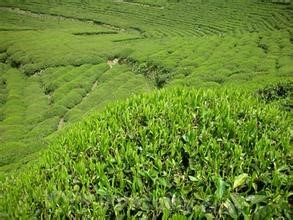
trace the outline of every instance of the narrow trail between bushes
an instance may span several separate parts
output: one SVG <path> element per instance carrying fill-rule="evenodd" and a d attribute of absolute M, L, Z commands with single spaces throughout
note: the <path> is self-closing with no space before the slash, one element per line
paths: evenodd
<path fill-rule="evenodd" d="M 82 98 L 78 103 L 71 108 L 61 117 L 59 122 L 58 125 L 57 131 L 58 131 L 64 127 L 67 122 L 65 122 L 65 117 L 67 113 L 71 111 L 71 110 L 75 108 L 85 101 L 96 88 L 97 88 L 98 84 L 98 79 L 92 84 L 91 88 L 88 93 L 84 96 Z"/>
<path fill-rule="evenodd" d="M 49 94 L 44 95 L 47 97 L 48 101 L 48 105 L 51 105 L 52 100 L 52 96 L 53 95 Z"/>
<path fill-rule="evenodd" d="M 161 10 L 165 8 L 162 6 L 153 5 L 149 4 L 134 2 L 122 0 L 117 0 L 114 2 L 121 3 L 132 5 L 143 7 L 150 8 L 162 9 Z"/>
<path fill-rule="evenodd" d="M 116 58 L 112 60 L 108 60 L 107 63 L 111 70 L 113 67 L 113 66 L 119 64 L 119 60 L 120 59 Z"/>
<path fill-rule="evenodd" d="M 78 103 L 73 107 L 72 107 L 69 111 L 71 110 L 83 102 L 91 93 L 92 92 L 94 91 L 98 84 L 98 80 L 96 80 L 93 84 L 89 92 L 83 97 L 82 98 L 79 103 Z M 61 117 L 59 122 L 58 125 L 57 131 L 61 130 L 64 127 L 66 123 L 64 117 L 65 116 Z M 48 99 L 50 100 L 49 97 Z M 67 115 L 67 112 L 66 113 Z"/>
<path fill-rule="evenodd" d="M 92 86 L 90 91 L 85 95 L 87 96 L 84 96 L 81 102 L 89 96 L 92 91 L 94 91 L 98 84 L 98 83 L 97 79 Z"/>
<path fill-rule="evenodd" d="M 60 120 L 58 124 L 57 131 L 61 130 L 64 126 L 65 124 L 64 117 L 63 117 L 61 118 L 60 119 Z"/>

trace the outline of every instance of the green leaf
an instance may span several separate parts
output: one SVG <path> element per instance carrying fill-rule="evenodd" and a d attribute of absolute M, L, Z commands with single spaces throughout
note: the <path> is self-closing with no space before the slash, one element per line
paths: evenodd
<path fill-rule="evenodd" d="M 240 175 L 235 178 L 233 186 L 233 189 L 235 189 L 239 187 L 244 185 L 245 184 L 247 179 L 248 179 L 248 174 L 246 173 L 244 173 Z"/>
<path fill-rule="evenodd" d="M 186 216 L 178 214 L 174 214 L 171 219 L 172 220 L 184 220 L 188 219 Z"/>
<path fill-rule="evenodd" d="M 205 214 L 205 216 L 207 220 L 212 220 L 216 218 L 210 213 L 206 213 L 208 214 Z"/>
<path fill-rule="evenodd" d="M 125 205 L 120 203 L 119 203 L 115 205 L 114 208 L 115 214 L 116 216 L 120 214 L 119 213 L 125 208 Z"/>
<path fill-rule="evenodd" d="M 216 185 L 217 189 L 215 193 L 217 201 L 221 200 L 224 194 L 225 190 L 225 183 L 220 176 L 218 179 L 217 177 L 217 181 Z"/>
<path fill-rule="evenodd" d="M 245 200 L 244 198 L 240 196 L 235 194 L 231 194 L 230 196 L 234 204 L 238 210 L 243 211 L 243 209 L 246 209 L 244 208 L 249 207 L 249 205 Z"/>
<path fill-rule="evenodd" d="M 197 181 L 197 178 L 192 176 L 189 176 L 189 179 L 193 182 Z"/>
<path fill-rule="evenodd" d="M 263 195 L 251 195 L 247 197 L 246 200 L 247 201 L 251 203 L 251 205 L 256 204 L 261 202 L 265 202 L 263 201 L 267 200 L 267 196 Z"/>
<path fill-rule="evenodd" d="M 227 210 L 229 214 L 232 218 L 236 219 L 238 215 L 237 216 L 237 212 L 232 202 L 228 199 L 227 199 L 223 205 L 224 205 L 224 206 Z"/>
<path fill-rule="evenodd" d="M 73 190 L 74 192 L 78 192 L 80 189 L 79 185 L 74 185 Z"/>
<path fill-rule="evenodd" d="M 188 143 L 189 142 L 189 138 L 185 133 L 182 137 L 184 141 Z"/>
<path fill-rule="evenodd" d="M 171 200 L 169 198 L 165 197 L 161 198 L 160 197 L 160 202 L 163 207 L 167 209 L 171 209 L 171 205 L 169 204 L 171 204 Z"/>
<path fill-rule="evenodd" d="M 257 220 L 268 219 L 272 219 L 272 211 L 273 211 L 271 207 L 267 206 L 263 207 L 261 207 L 257 209 L 256 213 L 253 215 L 253 219 Z"/>

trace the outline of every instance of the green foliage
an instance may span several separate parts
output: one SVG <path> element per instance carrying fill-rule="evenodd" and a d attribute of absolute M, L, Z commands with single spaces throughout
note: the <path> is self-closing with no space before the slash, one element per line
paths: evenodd
<path fill-rule="evenodd" d="M 286 110 L 291 111 L 292 111 L 293 107 L 293 82 L 288 82 L 284 83 L 279 83 L 275 85 L 271 85 L 264 87 L 266 88 L 260 89 L 257 91 L 258 95 L 267 102 L 277 101 L 281 102 L 280 103 Z"/>
<path fill-rule="evenodd" d="M 6 0 L 0 2 L 0 213 L 0 219 L 23 218 L 113 218 L 118 217 L 177 219 L 196 218 L 200 219 L 227 218 L 261 219 L 268 218 L 290 218 L 292 212 L 289 206 L 292 202 L 290 161 L 292 157 L 290 150 L 292 115 L 282 111 L 292 109 L 293 39 L 292 5 L 276 4 L 266 1 L 185 0 L 65 1 Z M 107 108 L 105 112 L 88 117 L 89 113 L 103 110 L 108 103 L 163 87 L 190 87 L 183 90 L 165 90 L 149 95 L 144 95 Z M 39 158 L 38 152 L 52 142 L 50 149 Z M 86 117 L 85 123 L 73 127 L 67 126 Z M 198 91 L 188 91 L 189 88 L 203 88 Z M 24 166 L 32 159 L 31 168 Z M 230 89 L 226 92 L 220 91 L 221 87 Z M 249 95 L 260 97 L 259 102 Z"/>
<path fill-rule="evenodd" d="M 273 106 L 265 105 L 244 92 L 205 90 L 164 90 L 147 95 L 138 96 L 121 103 L 109 106 L 103 113 L 94 114 L 86 118 L 84 122 L 72 127 L 54 142 L 37 163 L 18 177 L 8 179 L 1 186 L 2 199 L 1 205 L 10 217 L 37 218 L 118 218 L 123 217 L 145 218 L 172 217 L 176 219 L 185 217 L 228 218 L 256 218 L 287 217 L 292 215 L 288 202 L 290 187 L 289 183 L 293 176 L 289 173 L 290 159 L 290 132 L 292 124 L 285 113 Z"/>
<path fill-rule="evenodd" d="M 263 99 L 267 102 L 270 102 L 275 100 L 282 99 L 292 96 L 293 88 L 293 84 L 292 82 L 289 82 L 285 83 L 280 83 L 276 85 L 270 86 L 265 87 L 267 88 L 261 89 L 258 92 L 262 99 Z"/>
<path fill-rule="evenodd" d="M 120 63 L 129 65 L 130 66 L 131 66 L 133 72 L 140 74 L 142 74 L 147 78 L 153 81 L 154 81 L 154 83 L 157 88 L 162 88 L 167 82 L 171 77 L 171 73 L 166 69 L 161 66 L 156 65 L 158 64 L 150 63 L 140 63 L 135 60 L 127 58 L 123 58 L 119 60 Z"/>

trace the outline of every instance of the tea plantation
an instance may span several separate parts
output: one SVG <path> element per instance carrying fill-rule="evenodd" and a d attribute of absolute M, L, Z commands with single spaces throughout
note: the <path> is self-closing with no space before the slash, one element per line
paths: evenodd
<path fill-rule="evenodd" d="M 246 0 L 76 0 L 1 0 L 0 5 L 0 219 L 291 219 L 293 215 L 292 167 L 293 133 L 292 121 L 293 93 L 293 5 L 290 1 Z"/>

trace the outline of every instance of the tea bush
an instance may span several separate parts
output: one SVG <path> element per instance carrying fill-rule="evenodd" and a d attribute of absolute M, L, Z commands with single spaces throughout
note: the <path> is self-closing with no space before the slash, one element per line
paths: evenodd
<path fill-rule="evenodd" d="M 290 207 L 290 183 L 292 179 L 290 172 L 290 145 L 292 124 L 287 115 L 275 106 L 265 104 L 245 92 L 226 90 L 187 90 L 178 89 L 157 91 L 151 94 L 138 96 L 108 107 L 103 113 L 96 113 L 89 116 L 81 123 L 72 127 L 54 142 L 36 164 L 18 176 L 9 179 L 1 185 L 1 206 L 10 218 L 124 218 L 161 218 L 166 219 L 180 215 L 186 218 L 290 218 L 292 211 Z"/>
<path fill-rule="evenodd" d="M 293 23 L 292 10 L 289 5 L 273 4 L 267 1 L 186 0 L 82 1 L 77 0 L 65 1 L 0 0 L 0 206 L 0 219 L 29 218 L 124 218 L 169 218 L 173 219 L 196 218 L 242 218 L 247 219 L 290 218 L 292 198 L 290 161 L 292 157 L 289 147 L 292 141 L 292 100 L 291 83 L 292 79 Z M 106 108 L 109 103 L 125 99 L 134 95 L 160 89 L 153 94 L 140 96 Z M 183 87 L 183 90 L 163 90 L 167 87 Z M 87 120 L 81 125 L 70 125 L 83 119 Z M 49 145 L 47 153 L 42 152 Z M 203 88 L 198 91 L 191 88 Z M 97 111 L 93 116 L 87 116 Z"/>

